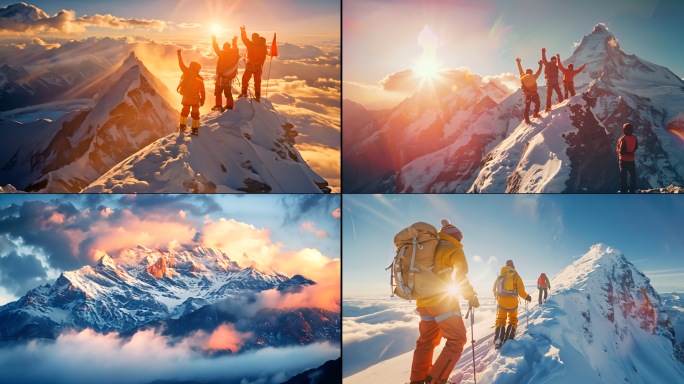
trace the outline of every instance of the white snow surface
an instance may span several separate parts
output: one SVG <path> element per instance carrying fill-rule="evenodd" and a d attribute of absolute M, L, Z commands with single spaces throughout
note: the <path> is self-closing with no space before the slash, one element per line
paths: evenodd
<path fill-rule="evenodd" d="M 519 314 L 519 326 L 516 339 L 509 341 L 498 351 L 493 349 L 494 315 L 478 320 L 473 327 L 475 343 L 471 344 L 471 332 L 468 328 L 468 339 L 460 360 L 449 376 L 454 383 L 473 383 L 473 359 L 471 347 L 475 352 L 475 367 L 478 383 L 557 383 L 673 383 L 684 377 L 684 359 L 681 348 L 676 345 L 667 311 L 646 277 L 624 258 L 620 251 L 604 244 L 596 244 L 582 257 L 559 273 L 551 281 L 552 290 L 547 302 L 530 310 L 528 319 Z M 412 351 L 376 364 L 343 380 L 344 384 L 367 383 L 405 383 L 409 381 L 412 356 Z M 442 347 L 443 343 L 435 351 L 435 358 Z"/>
<path fill-rule="evenodd" d="M 86 193 L 185 193 L 189 192 L 208 193 L 224 193 L 247 192 L 250 181 L 269 188 L 272 193 L 320 193 L 327 183 L 308 166 L 294 146 L 286 143 L 286 132 L 283 127 L 288 121 L 275 110 L 271 103 L 265 99 L 258 102 L 244 98 L 235 101 L 234 109 L 223 113 L 213 112 L 203 117 L 198 136 L 193 136 L 188 132 L 175 132 L 152 143 L 118 164 L 82 191 Z"/>

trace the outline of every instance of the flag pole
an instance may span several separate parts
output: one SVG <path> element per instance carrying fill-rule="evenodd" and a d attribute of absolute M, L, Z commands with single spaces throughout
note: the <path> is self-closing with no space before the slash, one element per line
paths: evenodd
<path fill-rule="evenodd" d="M 278 55 L 277 47 L 276 42 L 276 33 L 274 33 L 274 35 L 270 51 L 270 59 L 268 75 L 266 92 L 266 96 L 268 95 L 268 91 L 270 80 L 270 74 L 272 63 L 272 61 L 273 57 Z"/>

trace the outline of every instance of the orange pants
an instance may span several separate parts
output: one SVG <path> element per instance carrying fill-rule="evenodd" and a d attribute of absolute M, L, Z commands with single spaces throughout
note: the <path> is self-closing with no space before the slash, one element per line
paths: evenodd
<path fill-rule="evenodd" d="M 414 352 L 410 381 L 423 381 L 429 374 L 436 383 L 443 383 L 447 380 L 460 357 L 467 340 L 467 335 L 464 323 L 461 316 L 441 307 L 418 307 L 417 311 L 421 316 L 419 327 L 420 335 L 416 343 L 416 348 Z M 448 341 L 433 365 L 432 361 L 434 349 L 439 345 L 442 336 Z"/>
<path fill-rule="evenodd" d="M 518 320 L 517 311 L 518 313 L 517 307 L 513 309 L 505 309 L 501 307 L 497 306 L 497 316 L 496 318 L 495 329 L 500 326 L 506 327 L 506 321 L 508 316 L 508 324 L 513 324 L 514 331 L 517 330 L 517 326 Z"/>

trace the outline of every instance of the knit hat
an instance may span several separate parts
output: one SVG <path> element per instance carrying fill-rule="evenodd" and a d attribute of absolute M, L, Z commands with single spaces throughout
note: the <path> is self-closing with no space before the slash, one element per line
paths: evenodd
<path fill-rule="evenodd" d="M 458 237 L 457 234 L 460 234 L 461 239 L 462 237 L 462 233 L 459 228 L 458 228 L 452 224 L 446 219 L 442 219 L 441 222 L 442 227 L 440 231 L 449 235 L 456 237 Z"/>
<path fill-rule="evenodd" d="M 506 266 L 508 266 L 514 268 L 515 268 L 514 264 L 512 260 L 507 260 L 506 262 Z"/>

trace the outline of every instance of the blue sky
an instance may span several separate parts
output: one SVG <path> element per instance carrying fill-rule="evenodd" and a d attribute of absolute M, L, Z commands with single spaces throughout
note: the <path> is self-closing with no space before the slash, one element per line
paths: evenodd
<path fill-rule="evenodd" d="M 0 305 L 19 297 L 35 286 L 53 282 L 62 271 L 77 269 L 84 265 L 93 265 L 102 251 L 116 257 L 119 251 L 137 245 L 166 250 L 203 245 L 224 244 L 229 247 L 235 242 L 244 240 L 255 246 L 249 249 L 255 252 L 265 252 L 258 249 L 277 248 L 276 256 L 300 252 L 307 249 L 316 250 L 319 258 L 340 259 L 340 195 L 161 195 L 151 194 L 129 195 L 0 195 Z"/>
<path fill-rule="evenodd" d="M 375 195 L 345 195 L 343 201 L 343 297 L 358 296 L 389 296 L 389 272 L 385 270 L 394 254 L 393 237 L 398 231 L 416 221 L 426 221 L 439 228 L 440 219 L 446 218 L 461 229 L 464 235 L 463 246 L 470 267 L 469 277 L 480 296 L 491 296 L 491 284 L 507 259 L 513 259 L 518 270 L 528 286 L 535 286 L 539 273 L 544 272 L 551 277 L 588 251 L 592 244 L 604 243 L 622 251 L 626 258 L 649 277 L 653 286 L 660 292 L 684 291 L 684 238 L 681 234 L 681 219 L 684 215 L 684 199 L 675 195 Z"/>
<path fill-rule="evenodd" d="M 641 0 L 575 0 L 523 0 L 519 1 L 499 0 L 470 1 L 466 0 L 443 1 L 435 0 L 420 1 L 410 0 L 345 0 L 343 4 L 343 77 L 346 85 L 353 83 L 376 85 L 386 76 L 413 67 L 424 52 L 418 41 L 419 33 L 427 26 L 439 40 L 435 55 L 443 68 L 469 67 L 472 72 L 485 76 L 506 73 L 517 73 L 515 58 L 520 57 L 523 63 L 535 63 L 540 59 L 542 46 L 566 59 L 572 54 L 574 45 L 591 32 L 596 24 L 604 22 L 617 39 L 624 52 L 669 68 L 679 77 L 684 77 L 684 50 L 680 49 L 684 28 L 681 17 L 684 13 L 684 0 L 645 1 Z M 355 88 L 346 87 L 350 98 Z"/>

